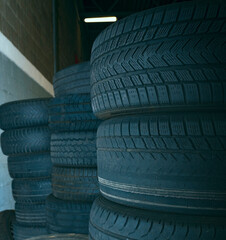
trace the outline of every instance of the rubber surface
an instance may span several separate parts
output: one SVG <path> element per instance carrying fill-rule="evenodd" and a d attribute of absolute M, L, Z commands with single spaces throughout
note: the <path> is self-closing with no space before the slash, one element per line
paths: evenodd
<path fill-rule="evenodd" d="M 69 239 L 74 240 L 88 240 L 88 235 L 75 234 L 71 233 L 72 234 L 54 234 L 37 237 L 27 239 L 30 240 L 46 240 L 50 239 L 61 240 L 65 240 Z"/>
<path fill-rule="evenodd" d="M 50 178 L 30 179 L 32 178 L 28 179 L 14 179 L 12 182 L 12 189 L 14 200 L 18 202 L 19 203 L 43 203 L 48 195 L 52 192 L 51 186 L 51 182 Z"/>
<path fill-rule="evenodd" d="M 48 127 L 31 127 L 29 128 L 25 128 L 9 130 L 6 131 L 1 134 L 1 142 L 2 152 L 6 155 L 12 155 L 32 153 L 38 153 L 49 152 L 50 150 L 50 131 Z"/>
<path fill-rule="evenodd" d="M 213 112 L 209 113 L 202 112 L 202 113 L 193 112 L 171 113 L 167 113 L 121 117 L 111 119 L 102 123 L 98 129 L 97 136 L 97 151 L 98 177 L 101 193 L 107 198 L 122 204 L 148 209 L 170 212 L 178 212 L 191 214 L 210 215 L 226 215 L 226 164 L 225 160 L 226 152 L 226 113 Z"/>
<path fill-rule="evenodd" d="M 91 93 L 93 110 L 96 116 L 105 119 L 115 115 L 121 115 L 130 112 L 134 113 L 155 110 L 174 108 L 184 109 L 193 107 L 200 108 L 207 107 L 222 108 L 226 101 L 225 93 L 226 89 L 225 79 L 226 73 L 225 65 L 226 61 L 225 35 L 225 1 L 202 1 L 194 1 L 168 5 L 143 11 L 118 21 L 107 28 L 98 36 L 93 45 L 91 57 Z"/>
<path fill-rule="evenodd" d="M 91 166 L 96 167 L 96 131 L 88 131 L 84 132 L 69 132 L 53 133 L 51 136 L 51 159 L 54 165 L 59 166 L 65 166 L 80 167 Z"/>
<path fill-rule="evenodd" d="M 167 240 L 208 240 L 223 240 L 226 235 L 226 219 L 222 217 L 208 217 L 198 216 L 180 215 L 157 212 L 153 212 L 145 210 L 141 210 L 134 208 L 125 207 L 125 206 L 113 203 L 103 198 L 98 198 L 94 203 L 90 215 L 90 222 L 89 226 L 90 240 Z"/>
<path fill-rule="evenodd" d="M 50 101 L 49 110 L 49 126 L 52 132 L 69 131 L 75 131 L 96 130 L 100 122 L 94 115 L 92 111 L 91 104 L 90 94 L 79 94 L 75 95 L 71 95 L 63 97 L 54 98 Z"/>
<path fill-rule="evenodd" d="M 45 153 L 41 154 L 28 154 L 12 156 L 8 157 L 8 167 L 9 173 L 12 178 L 33 178 L 46 177 L 50 177 L 51 175 L 52 164 L 51 160 L 50 155 L 51 154 Z"/>
<path fill-rule="evenodd" d="M 13 227 L 14 240 L 24 240 L 33 237 L 37 236 L 46 235 L 47 233 L 47 231 L 45 227 L 31 227 L 23 226 L 16 222 L 14 222 Z"/>
<path fill-rule="evenodd" d="M 48 103 L 50 98 L 45 98 L 41 99 L 31 99 L 27 100 L 17 101 L 6 103 L 0 106 L 0 128 L 4 130 L 19 128 L 36 126 L 47 125 L 48 125 Z"/>
<path fill-rule="evenodd" d="M 15 211 L 13 210 L 5 210 L 1 212 L 0 213 L 0 230 L 1 228 L 0 236 L 0 240 L 13 240 L 12 231 L 11 232 L 12 222 L 15 221 Z"/>
<path fill-rule="evenodd" d="M 61 200 L 56 198 L 52 195 L 51 195 L 47 198 L 46 202 L 47 214 L 47 220 L 48 232 L 51 233 L 71 233 L 88 234 L 88 230 L 89 216 L 92 204 L 92 202 L 83 202 L 69 201 Z"/>
<path fill-rule="evenodd" d="M 69 168 L 57 167 L 53 166 L 52 173 L 52 187 L 53 195 L 58 198 L 66 200 L 85 201 L 92 201 L 98 196 L 99 192 L 99 186 L 97 178 L 97 169 L 92 167 L 88 168 Z"/>
<path fill-rule="evenodd" d="M 36 203 L 29 204 L 31 203 L 25 203 L 27 204 L 21 203 L 23 204 L 16 202 L 15 205 L 16 221 L 20 224 L 24 226 L 35 226 L 33 227 L 41 226 L 45 226 L 46 224 L 46 212 L 45 201 L 41 202 L 43 203 L 34 204 Z"/>
<path fill-rule="evenodd" d="M 56 98 L 57 97 L 73 94 L 90 93 L 90 62 L 82 62 L 84 63 L 77 64 L 64 69 L 63 69 L 55 74 L 53 78 L 53 85 Z"/>

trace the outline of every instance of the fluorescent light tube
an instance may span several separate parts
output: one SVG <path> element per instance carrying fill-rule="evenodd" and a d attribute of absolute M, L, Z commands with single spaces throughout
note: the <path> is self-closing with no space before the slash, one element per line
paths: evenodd
<path fill-rule="evenodd" d="M 109 16 L 111 17 L 100 17 L 86 18 L 85 17 L 84 22 L 89 23 L 93 23 L 108 22 L 115 22 L 117 21 L 117 17 L 113 16 Z"/>

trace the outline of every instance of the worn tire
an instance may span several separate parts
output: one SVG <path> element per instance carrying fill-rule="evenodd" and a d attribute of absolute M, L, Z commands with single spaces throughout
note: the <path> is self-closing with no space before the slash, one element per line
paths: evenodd
<path fill-rule="evenodd" d="M 66 200 L 85 201 L 92 201 L 98 196 L 99 192 L 99 186 L 97 178 L 97 169 L 92 167 L 88 168 L 71 168 L 55 167 L 54 165 L 52 172 L 52 187 L 53 195 L 58 198 Z"/>
<path fill-rule="evenodd" d="M 15 205 L 16 221 L 20 224 L 24 226 L 46 226 L 46 212 L 45 201 L 41 202 L 43 203 L 34 204 L 36 203 L 29 204 L 31 203 L 20 203 L 16 202 Z"/>
<path fill-rule="evenodd" d="M 46 203 L 47 224 L 48 232 L 51 233 L 69 233 L 88 234 L 89 215 L 91 210 L 92 202 L 83 202 L 69 201 L 61 200 L 56 198 L 52 195 L 51 195 L 47 198 Z"/>
<path fill-rule="evenodd" d="M 9 130 L 6 131 L 1 134 L 1 143 L 2 151 L 4 154 L 9 156 L 14 155 L 21 154 L 36 153 L 49 152 L 50 150 L 50 131 L 48 127 L 33 127 L 29 128 L 25 128 Z"/>
<path fill-rule="evenodd" d="M 226 234 L 226 219 L 222 217 L 210 217 L 173 214 L 170 214 L 162 212 L 155 212 L 128 207 L 111 202 L 101 197 L 96 199 L 92 207 L 90 215 L 90 222 L 89 226 L 90 240 L 133 240 L 164 240 L 168 239 L 173 240 L 197 240 L 195 239 L 204 240 L 221 240 L 225 238 Z"/>
<path fill-rule="evenodd" d="M 190 214 L 215 215 L 226 215 L 226 199 L 225 195 L 226 189 L 226 163 L 225 159 L 226 153 L 226 113 L 212 112 L 214 113 L 197 113 L 193 112 L 187 113 L 167 113 L 120 117 L 108 120 L 102 123 L 98 129 L 97 136 L 97 154 L 98 176 L 101 192 L 106 198 L 119 203 L 140 208 L 170 212 L 178 212 Z"/>
<path fill-rule="evenodd" d="M 16 222 L 14 222 L 13 226 L 13 230 L 14 240 L 24 240 L 33 237 L 37 236 L 46 235 L 47 233 L 47 231 L 45 227 L 33 227 L 23 226 Z"/>
<path fill-rule="evenodd" d="M 226 89 L 225 79 L 226 75 L 226 49 L 224 44 L 226 39 L 225 18 L 226 14 L 224 1 L 208 1 L 204 2 L 195 1 L 173 4 L 151 9 L 138 13 L 116 22 L 108 27 L 98 36 L 93 45 L 91 57 L 91 93 L 93 110 L 96 116 L 105 119 L 115 115 L 176 108 L 182 109 L 199 108 L 222 108 L 226 101 L 225 93 Z"/>
<path fill-rule="evenodd" d="M 12 178 L 31 178 L 50 177 L 51 175 L 52 164 L 51 160 L 50 155 L 49 153 L 45 153 L 41 154 L 28 154 L 12 156 L 8 157 L 8 167 L 9 173 Z"/>
<path fill-rule="evenodd" d="M 26 239 L 29 240 L 46 240 L 50 239 L 50 240 L 54 239 L 55 240 L 88 240 L 88 235 L 75 234 L 71 233 L 72 234 L 54 234 L 37 237 Z"/>
<path fill-rule="evenodd" d="M 38 179 L 29 179 L 29 182 L 28 179 L 14 179 L 12 182 L 12 189 L 14 200 L 18 202 L 19 203 L 43 203 L 48 195 L 52 192 L 51 186 L 51 182 L 50 178 L 42 178 Z"/>
<path fill-rule="evenodd" d="M 90 166 L 96 167 L 96 131 L 87 131 L 85 132 L 69 132 L 53 133 L 51 136 L 51 157 L 52 163 L 56 166 L 62 166 L 81 167 L 86 167 L 84 166 L 92 167 Z"/>
<path fill-rule="evenodd" d="M 91 103 L 90 94 L 82 94 L 78 95 L 71 95 L 63 97 L 54 98 L 50 101 L 49 110 L 49 126 L 52 132 L 71 131 L 77 131 L 96 130 L 100 122 L 94 115 L 92 111 Z"/>
<path fill-rule="evenodd" d="M 55 74 L 53 78 L 53 85 L 56 98 L 57 97 L 73 94 L 90 93 L 90 62 L 82 62 L 84 63 L 77 64 L 64 69 L 63 69 Z"/>
<path fill-rule="evenodd" d="M 11 102 L 4 104 L 0 106 L 0 128 L 4 130 L 27 127 L 37 126 L 48 125 L 48 107 L 49 99 L 45 98 L 43 99 L 33 99 L 18 101 Z"/>

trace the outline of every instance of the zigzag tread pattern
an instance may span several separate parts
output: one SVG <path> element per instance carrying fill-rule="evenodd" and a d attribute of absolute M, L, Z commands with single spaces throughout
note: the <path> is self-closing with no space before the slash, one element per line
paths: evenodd
<path fill-rule="evenodd" d="M 226 61 L 224 44 L 225 40 L 225 18 L 219 5 L 197 5 L 188 4 L 187 8 L 179 4 L 171 7 L 161 8 L 154 13 L 155 10 L 148 10 L 143 16 L 138 14 L 112 25 L 101 34 L 94 44 L 92 55 L 91 86 L 92 105 L 94 112 L 98 117 L 105 118 L 113 112 L 123 113 L 123 109 L 127 110 L 134 107 L 154 107 L 165 106 L 172 107 L 171 104 L 185 105 L 189 105 L 197 104 L 201 105 L 216 104 L 221 104 L 225 103 L 225 81 L 224 77 L 226 71 L 224 65 Z M 141 16 L 143 18 L 144 24 L 148 24 L 146 28 L 140 29 L 140 27 L 133 29 L 128 33 L 129 23 L 137 25 Z M 122 34 L 109 34 L 110 31 L 118 27 Z M 167 15 L 168 21 L 177 21 L 176 24 L 172 23 L 165 25 L 162 23 Z M 176 14 L 173 18 L 179 14 L 174 20 L 169 17 L 171 11 Z M 186 19 L 180 14 L 186 12 Z M 122 24 L 127 29 L 124 34 Z M 103 41 L 104 33 L 108 37 Z M 189 21 L 194 18 L 194 22 Z M 151 19 L 155 23 L 150 23 Z"/>
<path fill-rule="evenodd" d="M 1 144 L 2 150 L 5 155 L 13 155 L 26 153 L 43 152 L 48 152 L 50 149 L 50 132 L 49 128 L 45 126 L 46 127 L 34 127 L 8 130 L 2 133 L 1 138 Z"/>
<path fill-rule="evenodd" d="M 50 99 L 45 98 L 43 99 L 38 99 L 26 100 L 11 102 L 4 104 L 0 107 L 0 127 L 4 130 L 18 128 L 33 126 L 46 125 L 48 124 L 48 104 Z"/>
<path fill-rule="evenodd" d="M 52 134 L 51 139 L 51 159 L 54 165 L 67 166 L 96 166 L 96 132 L 84 132 L 72 133 L 66 132 L 64 133 L 58 133 Z"/>

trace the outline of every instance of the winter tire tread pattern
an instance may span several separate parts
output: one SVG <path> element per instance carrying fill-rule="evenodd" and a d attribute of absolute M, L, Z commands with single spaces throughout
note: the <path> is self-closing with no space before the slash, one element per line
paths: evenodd
<path fill-rule="evenodd" d="M 226 61 L 225 36 L 225 1 L 207 1 L 200 3 L 196 2 L 178 3 L 147 10 L 130 16 L 111 25 L 98 36 L 93 45 L 91 57 L 91 89 L 92 105 L 95 115 L 104 119 L 117 115 L 155 110 L 191 108 L 195 106 L 199 109 L 209 107 L 222 109 L 226 102 L 225 65 Z"/>

